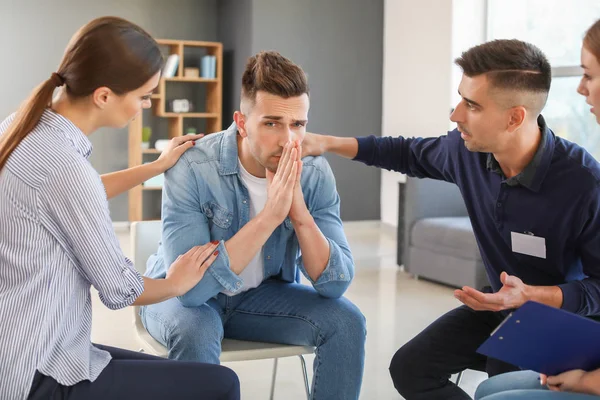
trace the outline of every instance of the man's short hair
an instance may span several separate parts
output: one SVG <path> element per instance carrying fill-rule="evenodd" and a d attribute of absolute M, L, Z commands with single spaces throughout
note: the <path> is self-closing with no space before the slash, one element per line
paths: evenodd
<path fill-rule="evenodd" d="M 551 85 L 551 66 L 543 52 L 532 44 L 512 39 L 514 40 L 494 40 L 474 47 L 462 53 L 460 57 L 455 60 L 456 64 L 462 68 L 464 74 L 469 77 L 474 77 L 485 74 L 489 80 L 491 89 L 506 92 L 512 92 L 512 101 L 505 99 L 502 104 L 508 107 L 520 105 L 528 107 L 538 115 L 545 105 Z M 517 96 L 518 92 L 529 94 L 525 96 Z M 521 99 L 525 104 L 517 104 Z"/>
<path fill-rule="evenodd" d="M 244 72 L 242 78 L 242 88 L 241 95 L 242 103 L 248 101 L 253 105 L 258 91 L 262 91 L 285 98 L 295 97 L 310 93 L 306 75 L 302 69 L 291 61 L 275 51 L 263 51 L 249 58 Z"/>

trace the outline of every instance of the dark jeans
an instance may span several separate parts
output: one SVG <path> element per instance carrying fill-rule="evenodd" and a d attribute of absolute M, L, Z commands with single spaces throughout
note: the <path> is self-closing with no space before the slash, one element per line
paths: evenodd
<path fill-rule="evenodd" d="M 94 382 L 82 381 L 72 386 L 63 386 L 52 378 L 36 372 L 28 399 L 42 400 L 55 399 L 83 400 L 130 399 L 173 399 L 240 400 L 240 390 L 238 377 L 234 372 L 225 367 L 200 363 L 169 360 L 145 354 L 99 345 L 94 346 L 110 352 L 113 358 Z"/>
<path fill-rule="evenodd" d="M 428 399 L 458 400 L 471 399 L 465 392 L 449 380 L 451 375 L 467 369 L 474 369 L 486 372 L 491 376 L 519 369 L 515 366 L 478 354 L 476 350 L 503 320 L 505 315 L 499 312 L 475 311 L 466 306 L 461 306 L 445 314 L 398 350 L 391 361 L 390 371 L 395 387 L 402 396 L 409 400 Z"/>

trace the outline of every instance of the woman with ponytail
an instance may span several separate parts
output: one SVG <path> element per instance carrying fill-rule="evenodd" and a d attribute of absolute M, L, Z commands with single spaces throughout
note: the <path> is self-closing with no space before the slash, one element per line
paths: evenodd
<path fill-rule="evenodd" d="M 532 371 L 513 372 L 496 376 L 485 381 L 478 387 L 475 396 L 475 400 L 600 400 L 600 368 L 593 371 L 573 370 L 554 376 L 540 375 Z M 600 124 L 600 19 L 588 29 L 584 38 L 581 53 L 581 65 L 584 73 L 577 90 L 579 94 L 585 97 L 598 123 Z"/>
<path fill-rule="evenodd" d="M 192 249 L 174 262 L 165 279 L 154 280 L 141 276 L 124 256 L 112 228 L 107 200 L 170 168 L 199 136 L 173 139 L 169 147 L 155 163 L 99 177 L 88 161 L 92 148 L 88 136 L 102 127 L 124 127 L 144 109 L 149 107 L 151 94 L 158 84 L 163 61 L 157 43 L 141 28 L 121 18 L 107 17 L 93 20 L 78 31 L 68 45 L 58 69 L 38 86 L 17 112 L 0 124 L 0 399 L 239 399 L 239 381 L 232 371 L 221 366 L 169 360 L 91 343 L 91 309 L 90 286 L 98 290 L 101 301 L 111 309 L 156 303 L 185 293 L 197 284 L 216 257 L 216 245 L 210 243 Z"/>

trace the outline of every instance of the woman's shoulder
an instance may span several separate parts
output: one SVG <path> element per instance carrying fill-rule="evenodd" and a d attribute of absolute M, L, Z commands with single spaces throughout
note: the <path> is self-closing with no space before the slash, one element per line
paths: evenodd
<path fill-rule="evenodd" d="M 14 151 L 8 160 L 6 166 L 12 173 L 29 186 L 39 188 L 49 181 L 66 183 L 79 181 L 85 177 L 87 181 L 96 183 L 99 178 L 97 173 L 85 157 L 76 150 L 74 146 L 64 134 L 55 128 L 44 127 L 38 124 L 24 139 Z"/>

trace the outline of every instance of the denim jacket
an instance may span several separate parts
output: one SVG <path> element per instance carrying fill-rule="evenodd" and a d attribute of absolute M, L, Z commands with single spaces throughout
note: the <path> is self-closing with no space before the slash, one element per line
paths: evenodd
<path fill-rule="evenodd" d="M 194 246 L 200 245 L 216 240 L 220 241 L 218 247 L 219 255 L 200 282 L 186 294 L 178 297 L 184 306 L 199 306 L 222 291 L 239 292 L 243 285 L 242 279 L 231 270 L 229 257 L 224 244 L 249 222 L 249 194 L 241 179 L 238 168 L 237 128 L 233 123 L 228 130 L 209 135 L 197 142 L 196 146 L 185 152 L 176 165 L 166 172 L 163 193 L 162 218 L 162 239 L 157 252 L 149 258 L 146 275 L 152 278 L 164 278 L 167 269 L 176 259 Z M 300 282 L 300 270 L 320 295 L 330 298 L 341 297 L 349 285 L 354 275 L 354 261 L 345 235 L 340 217 L 340 201 L 332 171 L 325 157 L 305 157 L 301 180 L 305 202 L 318 227 L 329 242 L 330 253 L 327 267 L 315 282 L 307 274 L 303 264 L 298 240 L 289 217 L 278 226 L 264 245 L 264 279 L 275 278 L 288 282 Z"/>

